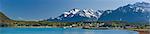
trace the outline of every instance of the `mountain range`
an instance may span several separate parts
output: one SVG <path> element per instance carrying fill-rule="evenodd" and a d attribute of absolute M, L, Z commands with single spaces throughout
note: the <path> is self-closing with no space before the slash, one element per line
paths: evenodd
<path fill-rule="evenodd" d="M 141 3 L 140 2 L 133 4 L 129 4 L 125 6 L 121 7 L 117 8 L 119 9 L 106 11 L 102 14 L 104 15 L 100 15 L 102 16 L 98 19 L 101 21 L 110 21 L 114 20 L 118 21 L 122 21 L 135 22 L 149 22 L 150 20 L 150 3 L 142 2 Z"/>
<path fill-rule="evenodd" d="M 51 18 L 47 19 L 47 21 L 51 21 L 62 22 L 78 22 L 82 21 L 86 22 L 99 21 L 119 21 L 134 22 L 148 22 L 149 24 L 150 20 L 150 3 L 142 2 L 138 2 L 134 4 L 129 4 L 118 8 L 114 10 L 97 10 L 95 11 L 91 9 L 77 9 L 79 8 L 72 9 L 66 12 L 65 12 L 59 16 L 55 18 Z"/>
<path fill-rule="evenodd" d="M 89 21 L 89 22 L 93 21 L 97 21 L 99 17 L 101 14 L 102 13 L 96 12 L 95 12 L 91 9 L 85 9 L 81 10 L 76 8 L 74 9 L 73 9 L 67 12 L 64 12 L 63 14 L 56 18 L 51 18 L 47 20 L 50 21 L 55 21 L 68 22 L 74 22 L 85 21 Z"/>
<path fill-rule="evenodd" d="M 97 10 L 87 9 L 83 9 L 75 8 L 65 12 L 59 16 L 54 18 L 50 18 L 45 21 L 54 22 L 86 22 L 101 21 L 107 21 L 105 22 L 112 21 L 118 21 L 133 22 L 144 22 L 149 23 L 150 21 L 150 3 L 142 2 L 138 2 L 134 4 L 130 4 L 120 7 L 116 8 L 118 9 L 112 10 Z M 14 20 L 12 20 L 5 15 L 1 12 L 0 13 L 0 22 L 11 22 Z"/>

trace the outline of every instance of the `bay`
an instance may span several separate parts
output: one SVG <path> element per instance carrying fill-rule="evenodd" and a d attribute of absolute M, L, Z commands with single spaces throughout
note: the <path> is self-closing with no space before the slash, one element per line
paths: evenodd
<path fill-rule="evenodd" d="M 0 34 L 137 34 L 139 33 L 135 31 L 123 30 L 91 30 L 78 28 L 0 28 Z"/>

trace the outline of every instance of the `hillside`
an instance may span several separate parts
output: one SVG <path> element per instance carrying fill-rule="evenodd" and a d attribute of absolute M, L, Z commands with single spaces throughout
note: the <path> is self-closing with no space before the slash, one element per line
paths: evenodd
<path fill-rule="evenodd" d="M 0 23 L 10 22 L 13 21 L 4 14 L 5 13 L 0 12 Z"/>

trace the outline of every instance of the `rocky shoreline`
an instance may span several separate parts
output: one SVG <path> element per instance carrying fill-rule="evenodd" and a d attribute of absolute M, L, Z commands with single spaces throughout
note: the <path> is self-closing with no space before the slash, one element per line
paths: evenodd
<path fill-rule="evenodd" d="M 134 30 L 138 32 L 140 33 L 138 34 L 150 34 L 150 29 L 137 29 L 139 30 Z"/>

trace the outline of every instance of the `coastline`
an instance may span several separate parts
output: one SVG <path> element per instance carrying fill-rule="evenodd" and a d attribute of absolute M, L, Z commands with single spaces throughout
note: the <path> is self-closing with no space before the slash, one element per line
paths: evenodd
<path fill-rule="evenodd" d="M 138 32 L 140 33 L 138 34 L 150 34 L 150 29 L 137 29 L 139 30 L 134 30 Z"/>

